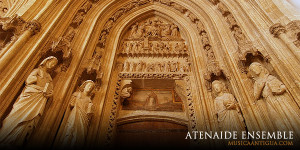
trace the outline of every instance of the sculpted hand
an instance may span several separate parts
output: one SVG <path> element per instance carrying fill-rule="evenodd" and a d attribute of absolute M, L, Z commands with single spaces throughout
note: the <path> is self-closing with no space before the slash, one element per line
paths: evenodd
<path fill-rule="evenodd" d="M 51 92 L 43 92 L 43 95 L 47 98 L 54 96 L 53 95 L 53 93 Z"/>
<path fill-rule="evenodd" d="M 236 107 L 234 102 L 229 102 L 226 106 L 227 109 L 235 109 Z"/>

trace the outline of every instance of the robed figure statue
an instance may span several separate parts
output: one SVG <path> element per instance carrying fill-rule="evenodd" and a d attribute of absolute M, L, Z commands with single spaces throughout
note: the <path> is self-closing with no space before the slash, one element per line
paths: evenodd
<path fill-rule="evenodd" d="M 38 68 L 34 69 L 28 77 L 25 82 L 25 86 L 22 92 L 14 104 L 12 110 L 4 120 L 3 125 L 0 131 L 0 142 L 1 146 L 14 146 L 18 147 L 23 145 L 30 135 L 38 123 L 39 119 L 42 115 L 46 105 L 48 98 L 52 96 L 53 90 L 52 78 L 49 73 L 53 70 L 56 65 L 57 65 L 58 61 L 56 57 L 50 56 L 41 62 Z"/>
<path fill-rule="evenodd" d="M 240 133 L 245 130 L 245 126 L 243 117 L 242 117 L 240 109 L 236 101 L 234 96 L 230 93 L 226 92 L 226 87 L 224 82 L 218 80 L 214 80 L 216 81 L 213 81 L 212 86 L 213 90 L 216 95 L 216 98 L 214 99 L 215 109 L 217 115 L 219 126 L 222 131 L 236 131 Z"/>
<path fill-rule="evenodd" d="M 93 92 L 92 92 L 95 86 L 94 82 L 90 80 L 86 80 L 79 88 L 79 91 L 74 93 L 73 94 L 69 105 L 70 109 L 69 115 L 67 117 L 67 121 L 62 134 L 60 137 L 59 144 L 60 147 L 73 148 L 82 148 L 84 145 L 86 136 L 88 132 L 88 129 L 91 118 L 93 114 L 93 104 L 91 98 Z"/>
<path fill-rule="evenodd" d="M 259 63 L 254 61 L 249 67 L 249 73 L 254 80 L 254 96 L 257 101 L 261 99 L 265 101 L 266 108 L 265 112 L 270 119 L 277 130 L 284 131 L 294 131 L 295 136 L 300 137 L 300 119 L 299 108 L 294 102 L 291 96 L 287 93 L 285 85 L 279 80 L 274 76 L 269 74 L 268 70 Z"/>

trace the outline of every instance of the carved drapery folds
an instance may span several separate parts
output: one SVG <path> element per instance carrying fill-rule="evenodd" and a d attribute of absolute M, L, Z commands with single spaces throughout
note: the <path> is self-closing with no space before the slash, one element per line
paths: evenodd
<path fill-rule="evenodd" d="M 214 102 L 215 109 L 214 113 L 217 115 L 217 119 L 219 124 L 219 127 L 221 131 L 238 131 L 238 134 L 241 134 L 242 131 L 246 131 L 244 120 L 240 107 L 235 98 L 231 92 L 229 92 L 227 87 L 226 86 L 224 81 L 220 80 L 215 80 L 212 82 L 213 96 L 215 97 Z"/>
<path fill-rule="evenodd" d="M 93 99 L 93 92 L 95 85 L 93 81 L 89 80 L 85 81 L 84 81 L 82 85 L 78 88 L 78 91 L 74 92 L 71 97 L 68 109 L 67 115 L 65 115 L 64 119 L 66 123 L 64 127 L 62 127 L 60 131 L 61 133 L 57 141 L 59 148 L 63 148 L 61 147 L 68 148 L 83 148 L 87 136 L 90 123 L 94 113 L 94 106 L 92 101 Z"/>
<path fill-rule="evenodd" d="M 21 147 L 26 142 L 33 131 L 36 127 L 38 123 L 40 118 L 44 111 L 46 106 L 47 100 L 53 96 L 53 90 L 54 84 L 53 86 L 52 78 L 50 74 L 58 63 L 57 57 L 50 56 L 45 59 L 40 63 L 38 68 L 34 69 L 27 78 L 25 82 L 25 86 L 24 89 L 14 104 L 13 108 L 3 122 L 3 125 L 0 131 L 0 147 L 13 148 Z"/>

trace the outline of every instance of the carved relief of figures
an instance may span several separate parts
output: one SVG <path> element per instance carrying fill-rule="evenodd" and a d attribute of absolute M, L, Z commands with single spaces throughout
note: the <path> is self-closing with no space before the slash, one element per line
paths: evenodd
<path fill-rule="evenodd" d="M 129 37 L 129 39 L 133 39 L 146 38 L 153 37 L 162 38 L 160 37 L 174 38 L 178 39 L 180 37 L 179 33 L 179 29 L 175 24 L 171 24 L 163 21 L 159 18 L 155 17 L 151 18 L 146 20 L 147 21 L 139 22 L 138 24 L 138 22 L 131 26 Z"/>
<path fill-rule="evenodd" d="M 62 134 L 60 137 L 60 141 L 61 147 L 72 148 L 82 148 L 84 145 L 85 139 L 87 135 L 90 122 L 94 111 L 93 110 L 93 105 L 91 95 L 92 97 L 92 92 L 95 87 L 95 83 L 90 80 L 86 80 L 80 87 L 78 92 L 73 93 L 69 104 L 70 112 L 68 116 L 67 117 L 67 122 L 65 126 Z"/>
<path fill-rule="evenodd" d="M 286 88 L 284 84 L 274 76 L 269 74 L 268 70 L 261 64 L 257 62 L 253 62 L 249 67 L 249 73 L 254 80 L 255 81 L 254 86 L 254 96 L 256 100 L 263 99 L 266 104 L 267 110 L 266 110 L 268 115 L 272 121 L 274 126 L 281 131 L 294 131 L 299 137 L 300 125 L 300 119 L 299 108 L 294 104 L 293 100 L 286 91 Z"/>
<path fill-rule="evenodd" d="M 120 53 L 123 54 L 165 54 L 178 54 L 188 55 L 188 53 L 187 48 L 185 43 L 180 41 L 181 42 L 177 42 L 159 41 L 151 41 L 147 44 L 149 44 L 149 48 L 147 48 L 145 47 L 145 43 L 141 41 L 124 41 L 122 45 L 122 49 Z"/>
<path fill-rule="evenodd" d="M 230 93 L 226 92 L 226 88 L 225 83 L 219 80 L 216 80 L 212 82 L 212 85 L 213 91 L 216 95 L 216 97 L 214 100 L 215 109 L 218 120 L 219 126 L 222 132 L 223 131 L 237 131 L 237 133 L 242 133 L 242 131 L 245 131 L 245 127 L 244 120 L 241 114 L 241 111 L 238 104 L 237 103 L 234 96 Z"/>
<path fill-rule="evenodd" d="M 141 60 L 139 61 L 128 61 L 128 60 L 123 63 L 123 67 L 122 72 L 144 72 L 142 71 L 149 72 L 190 72 L 190 64 L 187 62 L 169 61 L 159 61 L 146 63 L 146 62 Z"/>
<path fill-rule="evenodd" d="M 14 104 L 12 109 L 8 116 L 4 119 L 2 127 L 0 131 L 0 145 L 7 146 L 22 146 L 31 134 L 35 128 L 40 118 L 43 114 L 47 101 L 52 96 L 53 92 L 53 88 L 52 79 L 50 75 L 51 72 L 55 67 L 58 63 L 57 57 L 50 56 L 43 60 L 40 64 L 38 68 L 33 70 L 27 78 L 25 82 L 25 86 L 22 92 Z"/>

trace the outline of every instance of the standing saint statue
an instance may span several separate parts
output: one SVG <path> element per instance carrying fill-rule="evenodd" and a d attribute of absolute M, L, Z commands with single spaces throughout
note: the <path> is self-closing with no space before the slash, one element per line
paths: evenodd
<path fill-rule="evenodd" d="M 34 69 L 27 78 L 25 82 L 25 86 L 22 92 L 14 104 L 12 110 L 4 120 L 3 125 L 0 131 L 0 145 L 6 147 L 17 146 L 22 146 L 31 134 L 38 122 L 40 117 L 41 117 L 45 108 L 48 98 L 52 96 L 53 92 L 53 88 L 52 79 L 49 73 L 54 69 L 58 62 L 57 57 L 50 56 L 42 61 L 38 68 Z"/>
<path fill-rule="evenodd" d="M 276 130 L 285 131 L 293 131 L 298 136 L 300 136 L 300 119 L 299 108 L 293 101 L 286 91 L 286 88 L 284 84 L 274 76 L 270 75 L 267 69 L 263 67 L 259 62 L 253 62 L 249 67 L 249 73 L 253 78 L 255 82 L 254 85 L 254 96 L 257 101 L 262 97 L 266 104 L 266 111 L 268 115 L 272 121 L 273 125 L 278 129 Z"/>
<path fill-rule="evenodd" d="M 89 80 L 87 80 L 79 87 L 79 91 L 74 93 L 73 94 L 69 105 L 70 107 L 70 112 L 67 118 L 67 122 L 64 128 L 63 133 L 60 137 L 61 148 L 63 148 L 61 147 L 81 149 L 84 145 L 86 136 L 88 132 L 88 128 L 90 123 L 91 118 L 93 114 L 93 104 L 91 99 L 93 88 L 94 90 L 95 85 L 93 81 Z"/>
<path fill-rule="evenodd" d="M 218 81 L 220 80 L 214 80 L 212 84 L 213 91 L 215 92 L 217 96 L 214 100 L 215 108 L 218 120 L 219 126 L 222 132 L 223 131 L 237 131 L 237 133 L 242 133 L 240 132 L 245 131 L 245 127 L 244 120 L 241 114 L 240 109 L 233 95 L 229 93 L 225 92 L 225 87 L 226 89 L 224 82 Z"/>

